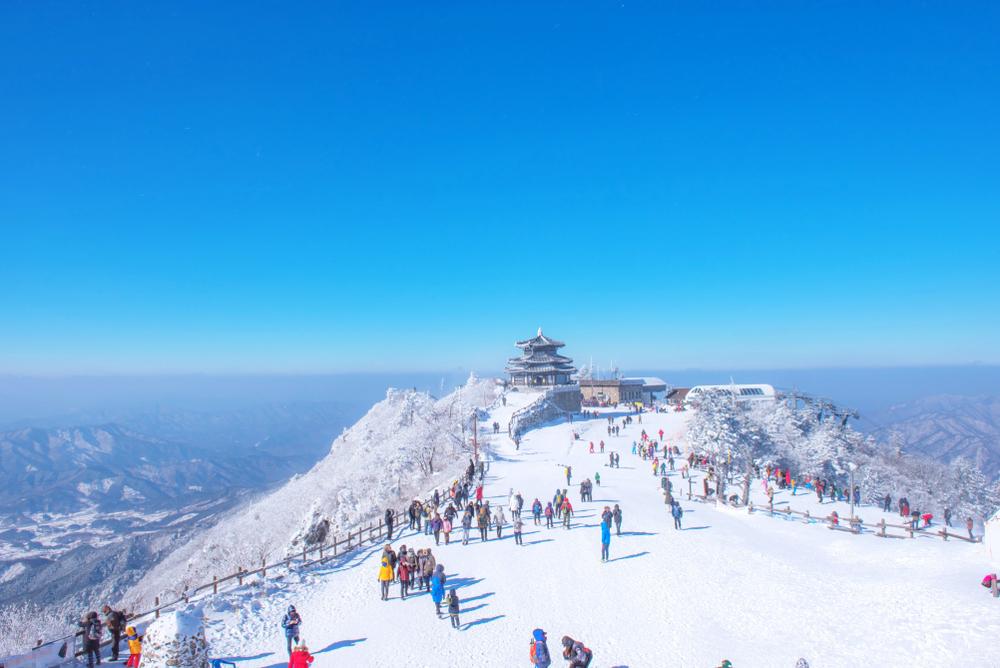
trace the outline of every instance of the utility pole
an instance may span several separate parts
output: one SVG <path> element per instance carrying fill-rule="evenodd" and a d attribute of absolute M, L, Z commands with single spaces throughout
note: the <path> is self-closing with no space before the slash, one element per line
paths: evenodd
<path fill-rule="evenodd" d="M 855 516 L 854 487 L 854 473 L 857 465 L 852 462 L 847 464 L 850 472 L 850 486 L 849 490 L 850 506 L 850 510 L 852 521 Z"/>
<path fill-rule="evenodd" d="M 478 431 L 478 411 L 474 409 L 473 418 L 473 435 L 474 457 L 476 462 L 480 461 L 479 460 L 478 449 L 478 441 L 477 437 Z"/>

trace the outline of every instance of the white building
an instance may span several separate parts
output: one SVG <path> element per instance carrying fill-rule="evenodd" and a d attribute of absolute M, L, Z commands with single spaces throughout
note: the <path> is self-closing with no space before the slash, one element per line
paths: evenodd
<path fill-rule="evenodd" d="M 725 385 L 699 385 L 691 388 L 684 399 L 685 404 L 696 403 L 701 395 L 709 393 L 718 393 L 728 396 L 735 396 L 736 401 L 740 403 L 762 401 L 774 401 L 777 396 L 774 387 L 768 384 L 729 384 Z"/>

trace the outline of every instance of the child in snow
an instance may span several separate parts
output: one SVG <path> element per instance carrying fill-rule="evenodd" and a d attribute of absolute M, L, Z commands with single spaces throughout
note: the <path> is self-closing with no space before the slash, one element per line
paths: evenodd
<path fill-rule="evenodd" d="M 515 542 L 518 545 L 523 545 L 522 538 L 523 527 L 523 523 L 519 515 L 514 519 L 513 526 L 513 530 Z"/>
<path fill-rule="evenodd" d="M 128 626 L 126 629 L 126 640 L 128 644 L 129 652 L 129 657 L 125 665 L 129 668 L 138 668 L 141 660 L 142 644 L 142 637 L 138 635 L 134 626 Z"/>
<path fill-rule="evenodd" d="M 452 588 L 449 592 L 447 598 L 448 611 L 450 619 L 451 626 L 457 630 L 460 626 L 459 616 L 460 608 L 460 601 L 455 588 Z"/>
<path fill-rule="evenodd" d="M 310 664 L 314 661 L 314 657 L 310 654 L 307 646 L 303 643 L 295 647 L 292 653 L 288 664 L 289 668 L 308 668 Z"/>
<path fill-rule="evenodd" d="M 596 471 L 595 476 L 595 481 L 596 485 L 600 486 L 601 482 L 600 473 Z"/>

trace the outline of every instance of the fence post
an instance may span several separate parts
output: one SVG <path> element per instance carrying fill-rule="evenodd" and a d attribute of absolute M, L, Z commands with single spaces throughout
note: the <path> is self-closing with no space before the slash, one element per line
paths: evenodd
<path fill-rule="evenodd" d="M 238 569 L 238 583 L 241 587 L 243 583 L 243 575 L 244 569 L 241 565 Z"/>
<path fill-rule="evenodd" d="M 218 592 L 218 576 L 216 575 L 217 576 L 213 576 L 213 594 L 217 594 Z"/>
<path fill-rule="evenodd" d="M 158 595 L 154 600 L 155 613 L 155 617 L 157 620 L 160 616 L 160 599 Z"/>
<path fill-rule="evenodd" d="M 189 603 L 189 597 L 187 589 L 187 586 L 185 586 L 183 592 L 183 599 L 185 603 Z"/>
<path fill-rule="evenodd" d="M 948 541 L 948 534 L 946 529 L 942 529 L 938 532 L 942 537 L 944 541 Z"/>
<path fill-rule="evenodd" d="M 320 563 L 324 563 L 324 557 L 323 546 L 322 543 L 319 547 L 319 559 Z"/>
<path fill-rule="evenodd" d="M 804 518 L 807 523 L 811 521 L 811 518 L 810 511 L 807 509 L 804 514 Z"/>
<path fill-rule="evenodd" d="M 261 576 L 262 579 L 266 579 L 267 575 L 266 570 L 266 557 L 262 557 Z"/>
<path fill-rule="evenodd" d="M 914 538 L 914 525 L 915 523 L 911 521 L 908 526 L 909 536 L 911 539 Z"/>

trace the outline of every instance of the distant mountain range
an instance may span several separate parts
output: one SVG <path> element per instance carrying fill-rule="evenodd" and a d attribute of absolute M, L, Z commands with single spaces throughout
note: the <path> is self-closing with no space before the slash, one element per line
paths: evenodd
<path fill-rule="evenodd" d="M 113 421 L 95 425 L 27 427 L 0 432 L 0 603 L 26 598 L 69 611 L 74 605 L 92 605 L 91 597 L 114 597 L 173 548 L 177 539 L 214 524 L 219 514 L 311 467 L 330 451 L 331 443 L 366 407 L 343 402 L 291 402 L 268 404 L 234 410 L 207 412 L 170 409 L 112 416 Z"/>
<path fill-rule="evenodd" d="M 996 479 L 1000 473 L 1000 396 L 964 396 L 951 394 L 930 396 L 895 405 L 870 415 L 869 430 L 884 441 L 895 431 L 901 435 L 905 450 L 912 453 L 920 453 L 944 462 L 950 462 L 961 456 L 967 457 L 978 464 L 989 479 Z"/>

